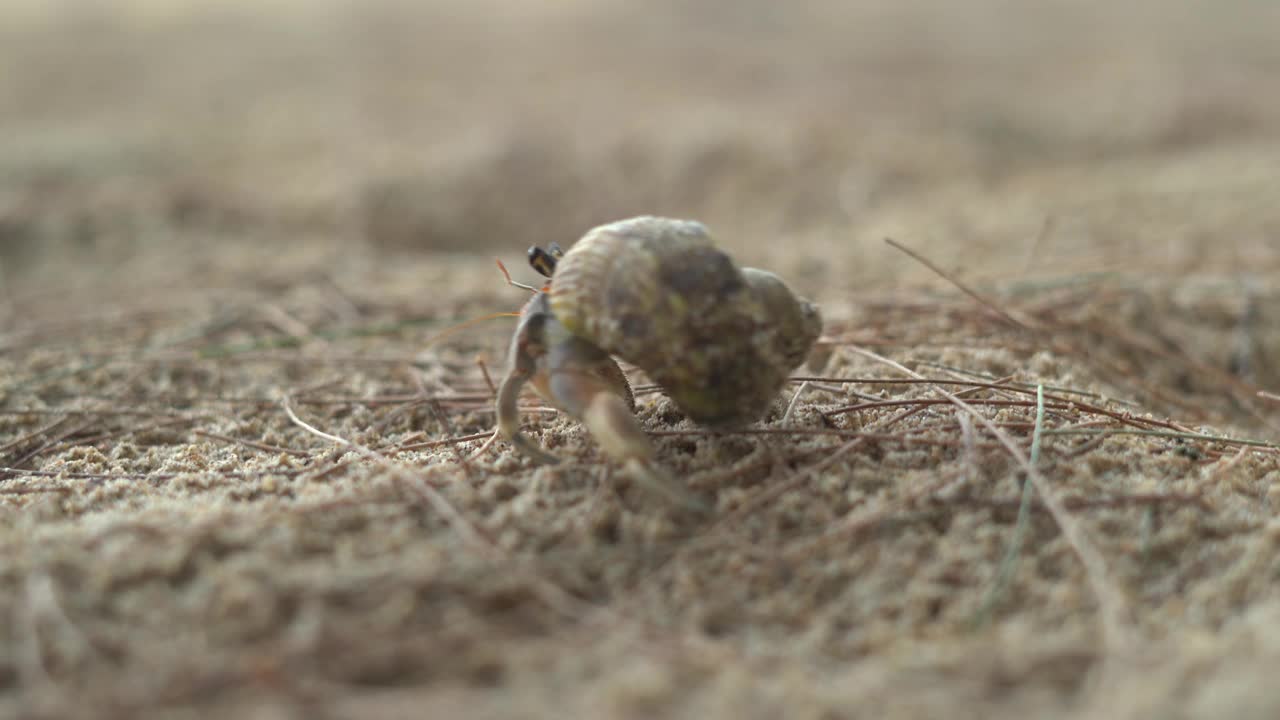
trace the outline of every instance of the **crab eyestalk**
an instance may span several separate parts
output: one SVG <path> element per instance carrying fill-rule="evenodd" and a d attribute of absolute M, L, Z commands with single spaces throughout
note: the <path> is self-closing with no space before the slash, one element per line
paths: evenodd
<path fill-rule="evenodd" d="M 557 243 L 551 243 L 546 249 L 536 246 L 530 247 L 527 252 L 529 265 L 542 276 L 549 278 L 553 276 L 557 262 L 564 254 L 560 247 Z"/>

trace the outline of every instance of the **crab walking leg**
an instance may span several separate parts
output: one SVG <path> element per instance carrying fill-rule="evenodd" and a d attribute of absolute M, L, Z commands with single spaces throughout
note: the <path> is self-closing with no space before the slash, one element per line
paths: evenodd
<path fill-rule="evenodd" d="M 532 441 L 520 431 L 520 421 L 518 403 L 520 391 L 533 374 L 532 361 L 524 354 L 517 354 L 514 365 L 501 383 L 497 400 L 497 420 L 500 433 L 507 439 L 522 453 L 541 464 L 556 464 L 559 460 L 554 456 L 542 450 Z"/>
<path fill-rule="evenodd" d="M 546 295 L 539 292 L 526 304 L 509 349 L 510 367 L 500 386 L 496 403 L 497 424 L 500 433 L 516 447 L 518 451 L 540 464 L 555 464 L 559 462 L 558 458 L 544 451 L 520 431 L 520 419 L 518 405 L 519 395 L 525 384 L 545 377 L 545 373 L 540 373 L 540 367 L 545 356 L 545 330 L 550 313 L 546 306 Z"/>
<path fill-rule="evenodd" d="M 568 413 L 580 419 L 607 454 L 621 463 L 629 476 L 677 504 L 700 511 L 706 511 L 708 506 L 653 462 L 653 447 L 631 412 L 625 399 L 619 395 L 597 374 L 575 368 L 550 371 L 549 389 L 556 402 Z"/>

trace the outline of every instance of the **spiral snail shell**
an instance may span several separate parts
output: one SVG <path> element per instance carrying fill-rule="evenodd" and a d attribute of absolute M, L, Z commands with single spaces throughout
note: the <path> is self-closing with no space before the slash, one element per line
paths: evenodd
<path fill-rule="evenodd" d="M 774 274 L 753 268 L 739 268 L 728 255 L 716 248 L 706 227 L 699 222 L 646 216 L 610 223 L 589 231 L 557 261 L 548 292 L 551 311 L 567 330 L 619 358 L 641 368 L 672 397 L 681 410 L 698 423 L 714 426 L 737 425 L 756 421 L 766 413 L 788 376 L 804 359 L 822 329 L 818 307 L 795 294 Z"/>

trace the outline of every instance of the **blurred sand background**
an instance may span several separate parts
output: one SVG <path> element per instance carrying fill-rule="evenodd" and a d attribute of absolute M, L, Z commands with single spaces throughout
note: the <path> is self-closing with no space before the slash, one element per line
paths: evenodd
<path fill-rule="evenodd" d="M 1280 5 L 1263 1 L 862 1 L 259 2 L 7 1 L 0 20 L 0 717 L 757 717 L 761 718 L 1074 717 L 1266 718 L 1280 716 L 1280 549 L 1280 402 L 1258 392 L 1280 390 Z M 716 507 L 712 519 L 689 518 L 627 483 L 574 422 L 543 411 L 526 416 L 535 438 L 569 462 L 536 469 L 501 444 L 471 460 L 482 440 L 430 443 L 487 432 L 494 419 L 477 356 L 501 374 L 509 318 L 432 339 L 450 325 L 521 304 L 492 264 L 499 257 L 527 282 L 526 246 L 574 239 L 592 225 L 640 213 L 700 218 L 742 263 L 775 269 L 824 306 L 826 339 L 803 373 L 829 379 L 788 389 L 762 427 L 799 434 L 701 436 L 660 394 L 645 394 L 641 416 L 664 461 Z M 1024 474 L 992 432 L 943 401 L 937 387 L 872 382 L 907 376 L 857 350 L 875 351 L 934 379 L 1001 382 L 1003 389 L 955 386 L 1027 454 L 1039 425 L 1039 470 L 1061 503 L 1054 513 L 1037 499 L 1018 522 Z M 301 430 L 281 408 L 286 394 L 305 421 L 389 456 L 398 471 Z M 882 239 L 910 246 L 1014 316 L 1011 324 Z M 1049 386 L 1048 411 L 1036 421 L 1035 385 Z"/>

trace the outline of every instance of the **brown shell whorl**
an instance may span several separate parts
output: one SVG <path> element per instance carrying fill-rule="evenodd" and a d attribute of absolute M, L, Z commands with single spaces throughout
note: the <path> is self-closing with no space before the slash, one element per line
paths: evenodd
<path fill-rule="evenodd" d="M 645 370 L 693 420 L 707 425 L 741 424 L 757 420 L 766 412 L 791 370 L 803 361 L 822 325 L 816 307 L 795 297 L 782 281 L 769 272 L 738 268 L 727 255 L 715 247 L 705 227 L 696 222 L 642 216 L 594 228 L 575 244 L 557 264 L 550 291 L 551 310 L 566 328 L 612 354 Z"/>
<path fill-rule="evenodd" d="M 822 321 L 820 313 L 816 305 L 806 299 L 797 297 L 777 275 L 767 271 L 747 267 L 742 269 L 744 278 L 762 304 L 772 333 L 762 333 L 757 339 L 765 338 L 766 342 L 758 343 L 759 351 L 771 357 L 769 364 L 775 366 L 786 366 L 788 372 L 801 364 L 806 359 L 813 344 L 822 332 Z"/>

